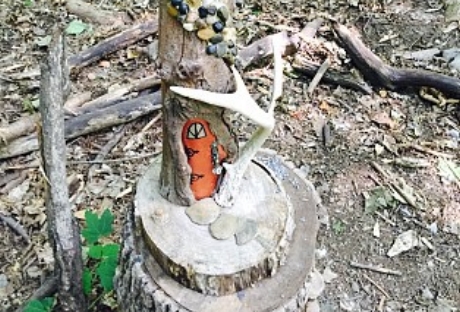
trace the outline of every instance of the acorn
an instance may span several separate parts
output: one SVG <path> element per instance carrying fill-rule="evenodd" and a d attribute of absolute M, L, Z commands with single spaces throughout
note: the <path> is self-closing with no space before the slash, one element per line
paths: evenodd
<path fill-rule="evenodd" d="M 218 21 L 216 22 L 212 25 L 213 30 L 217 33 L 218 33 L 222 32 L 224 28 L 224 24 L 222 22 Z"/>
<path fill-rule="evenodd" d="M 186 15 L 189 11 L 189 7 L 187 3 L 183 2 L 182 1 L 180 5 L 179 3 L 178 10 L 180 15 Z"/>
<path fill-rule="evenodd" d="M 209 55 L 213 55 L 217 52 L 217 48 L 216 45 L 210 45 L 206 47 L 206 53 Z"/>
<path fill-rule="evenodd" d="M 198 8 L 198 11 L 199 17 L 203 19 L 207 17 L 208 13 L 208 9 L 207 11 L 206 7 L 202 6 Z"/>
<path fill-rule="evenodd" d="M 171 0 L 171 5 L 173 5 L 175 7 L 179 6 L 183 1 L 181 0 Z"/>

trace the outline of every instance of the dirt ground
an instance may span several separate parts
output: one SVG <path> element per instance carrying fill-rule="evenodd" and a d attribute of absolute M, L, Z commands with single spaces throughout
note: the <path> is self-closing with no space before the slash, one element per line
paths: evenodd
<path fill-rule="evenodd" d="M 311 80 L 296 73 L 285 75 L 284 95 L 276 111 L 277 127 L 265 146 L 275 150 L 302 168 L 317 189 L 328 212 L 318 235 L 316 268 L 321 272 L 327 270 L 328 282 L 320 298 L 321 311 L 458 311 L 460 307 L 460 163 L 460 125 L 455 106 L 445 109 L 422 99 L 414 89 L 392 91 L 375 89 L 370 95 L 327 84 L 319 84 L 310 96 L 306 92 Z M 425 0 L 388 2 L 351 0 L 306 1 L 302 0 L 278 1 L 250 1 L 243 12 L 236 16 L 242 29 L 241 44 L 246 44 L 282 29 L 298 31 L 309 21 L 326 14 L 355 29 L 370 48 L 386 62 L 394 66 L 426 69 L 458 77 L 459 73 L 451 69 L 442 57 L 420 60 L 408 59 L 403 53 L 434 48 L 442 50 L 459 47 L 460 30 L 445 20 L 442 2 Z M 150 161 L 137 156 L 161 151 L 161 117 L 146 131 L 141 130 L 153 118 L 160 115 L 156 114 L 100 133 L 77 138 L 68 142 L 69 175 L 72 181 L 70 189 L 77 215 L 87 208 L 99 211 L 108 207 L 115 213 L 117 225 L 121 224 L 123 212 L 132 199 L 132 188 Z M 52 252 L 46 240 L 46 222 L 41 171 L 35 166 L 28 167 L 39 155 L 34 153 L 0 161 L 0 182 L 9 179 L 16 182 L 0 184 L 0 212 L 17 220 L 30 236 L 31 244 L 0 221 L 0 311 L 12 311 L 27 298 L 49 274 L 52 266 Z M 0 128 L 33 111 L 39 92 L 39 78 L 9 79 L 12 75 L 32 69 L 41 61 L 45 50 L 39 46 L 55 23 L 67 24 L 77 17 L 66 14 L 64 1 L 4 0 L 0 2 Z M 144 52 L 155 37 L 151 37 L 72 74 L 72 94 L 90 90 L 96 97 L 126 83 L 155 73 L 155 67 Z M 332 67 L 351 72 L 356 72 L 344 53 L 336 44 L 330 27 L 326 24 L 319 30 L 318 37 L 297 54 L 321 64 L 328 54 L 333 61 Z M 147 1 L 91 1 L 110 11 L 124 12 L 136 20 L 145 20 L 156 16 L 156 4 L 147 5 Z M 91 30 L 69 38 L 69 53 L 76 53 L 119 31 L 117 27 L 93 25 Z M 243 75 L 253 95 L 263 98 L 272 81 L 259 69 L 271 66 L 269 61 L 247 69 Z M 418 245 L 391 258 L 387 254 L 398 236 L 411 230 Z M 125 133 L 106 158 L 119 160 L 95 165 L 89 163 L 119 130 Z M 388 196 L 390 181 L 396 184 L 416 200 L 416 208 L 399 196 Z M 446 159 L 457 168 L 457 180 L 443 170 Z M 358 268 L 360 264 L 388 270 L 379 272 Z M 392 176 L 386 178 L 375 169 L 374 162 Z M 237 133 L 243 140 L 248 133 Z M 121 228 L 117 226 L 116 241 Z M 292 63 L 295 56 L 285 60 Z"/>

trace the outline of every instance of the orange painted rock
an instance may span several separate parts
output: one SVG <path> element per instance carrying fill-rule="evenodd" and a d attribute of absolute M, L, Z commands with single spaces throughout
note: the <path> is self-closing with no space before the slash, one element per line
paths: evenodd
<path fill-rule="evenodd" d="M 211 197 L 216 189 L 220 173 L 220 167 L 222 160 L 228 157 L 222 146 L 218 144 L 216 136 L 212 133 L 208 122 L 202 119 L 190 119 L 185 124 L 182 133 L 182 140 L 191 170 L 192 171 L 190 185 L 192 192 L 197 200 L 204 198 Z"/>

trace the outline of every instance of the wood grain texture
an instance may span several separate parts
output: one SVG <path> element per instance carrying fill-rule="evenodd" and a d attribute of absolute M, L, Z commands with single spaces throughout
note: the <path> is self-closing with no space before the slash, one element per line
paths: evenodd
<path fill-rule="evenodd" d="M 151 255 L 145 243 L 142 231 L 142 223 L 137 210 L 134 206 L 130 207 L 125 224 L 121 257 L 115 280 L 120 311 L 130 312 L 157 311 L 180 311 L 209 312 L 213 311 L 234 312 L 242 312 L 275 311 L 279 312 L 296 311 L 304 311 L 311 287 L 310 282 L 310 274 L 314 266 L 314 255 L 316 236 L 318 228 L 317 211 L 320 201 L 311 183 L 301 178 L 283 161 L 271 153 L 259 153 L 257 161 L 278 178 L 291 200 L 295 209 L 294 218 L 295 229 L 292 235 L 289 251 L 283 264 L 272 277 L 257 281 L 252 286 L 233 294 L 222 296 L 211 296 L 197 292 L 185 287 L 167 275 Z"/>

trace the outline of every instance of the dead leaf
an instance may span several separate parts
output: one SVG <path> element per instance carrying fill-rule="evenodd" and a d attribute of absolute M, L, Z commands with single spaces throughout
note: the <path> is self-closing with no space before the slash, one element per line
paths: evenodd
<path fill-rule="evenodd" d="M 393 245 L 390 249 L 387 254 L 389 257 L 393 257 L 400 254 L 401 253 L 409 250 L 419 245 L 419 239 L 417 233 L 413 230 L 409 230 L 405 232 L 404 232 L 397 237 Z"/>
<path fill-rule="evenodd" d="M 370 119 L 374 122 L 380 125 L 388 126 L 391 130 L 392 129 L 395 127 L 395 123 L 389 116 L 386 112 L 381 112 L 376 114 Z"/>

